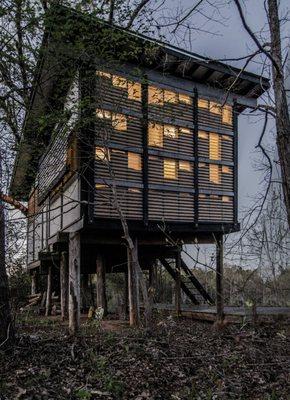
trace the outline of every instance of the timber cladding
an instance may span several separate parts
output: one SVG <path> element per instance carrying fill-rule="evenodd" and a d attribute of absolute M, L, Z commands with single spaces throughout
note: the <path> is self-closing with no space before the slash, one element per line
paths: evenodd
<path fill-rule="evenodd" d="M 149 221 L 203 222 L 234 223 L 234 142 L 233 113 L 231 104 L 221 104 L 215 99 L 198 97 L 196 101 L 190 83 L 188 90 L 164 83 L 164 78 L 159 81 L 148 80 L 143 76 L 134 76 L 104 69 L 96 71 L 96 119 L 95 158 L 95 195 L 94 214 L 96 218 L 118 218 L 116 203 L 120 206 L 127 219 L 144 220 L 146 215 Z M 146 90 L 146 104 L 141 100 Z M 117 189 L 114 196 L 112 189 L 115 184 Z M 144 142 L 144 126 L 146 138 Z"/>

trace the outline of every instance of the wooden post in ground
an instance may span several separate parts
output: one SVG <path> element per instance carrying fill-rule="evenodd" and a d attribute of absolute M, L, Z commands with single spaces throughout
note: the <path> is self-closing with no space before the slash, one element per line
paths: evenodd
<path fill-rule="evenodd" d="M 69 285 L 69 279 L 68 262 L 68 258 L 67 251 L 66 253 L 65 251 L 61 253 L 60 260 L 60 289 L 61 311 L 61 315 L 62 321 L 63 321 L 68 318 L 68 313 Z"/>
<path fill-rule="evenodd" d="M 124 301 L 123 299 L 124 305 L 124 319 L 127 319 L 128 315 L 129 302 L 128 301 L 128 271 L 126 270 L 124 274 Z"/>
<path fill-rule="evenodd" d="M 129 317 L 130 325 L 133 326 L 138 326 L 139 324 L 139 320 L 138 315 L 139 315 L 137 307 L 138 302 L 137 301 L 137 277 L 136 270 L 133 268 L 131 255 L 129 249 L 127 249 L 127 253 L 128 273 L 128 289 L 129 311 Z"/>
<path fill-rule="evenodd" d="M 181 312 L 181 250 L 178 248 L 176 255 L 176 277 L 175 296 L 175 304 L 176 312 L 177 316 L 180 316 Z"/>
<path fill-rule="evenodd" d="M 36 270 L 34 270 L 33 272 L 32 270 L 31 279 L 31 295 L 35 295 L 37 293 L 38 289 L 38 284 L 37 279 L 38 281 L 38 275 Z"/>
<path fill-rule="evenodd" d="M 157 276 L 156 265 L 154 261 L 154 264 L 151 265 L 149 269 L 149 290 L 148 290 L 150 305 L 152 314 L 153 316 L 154 295 L 155 297 L 156 287 L 156 282 Z"/>
<path fill-rule="evenodd" d="M 216 303 L 217 319 L 217 323 L 222 323 L 224 319 L 224 301 L 223 278 L 223 234 L 218 234 L 220 235 L 216 235 Z"/>
<path fill-rule="evenodd" d="M 69 329 L 71 334 L 76 334 L 80 326 L 80 234 L 77 232 L 73 233 L 70 233 L 69 238 Z"/>
<path fill-rule="evenodd" d="M 104 309 L 104 315 L 108 314 L 107 313 L 107 306 L 106 291 L 105 272 L 105 268 L 104 259 L 102 255 L 98 253 L 96 263 L 97 283 L 97 307 L 100 307 Z"/>
<path fill-rule="evenodd" d="M 48 266 L 47 281 L 46 300 L 46 306 L 45 315 L 48 316 L 51 314 L 52 293 L 52 266 L 50 265 Z"/>

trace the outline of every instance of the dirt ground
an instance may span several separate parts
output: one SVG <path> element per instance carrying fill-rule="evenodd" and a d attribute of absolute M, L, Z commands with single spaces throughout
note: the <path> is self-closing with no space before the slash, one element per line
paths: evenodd
<path fill-rule="evenodd" d="M 290 327 L 283 322 L 265 326 L 253 327 L 233 325 L 227 326 L 221 331 L 214 329 L 212 324 L 185 319 L 177 320 L 166 316 L 158 318 L 151 332 L 129 328 L 126 322 L 104 321 L 102 328 L 91 323 L 84 323 L 79 336 L 74 339 L 68 336 L 66 326 L 60 324 L 57 319 L 27 319 L 19 324 L 14 348 L 0 351 L 0 399 L 105 399 L 159 399 L 163 400 L 194 399 L 242 399 L 277 400 L 290 399 Z"/>

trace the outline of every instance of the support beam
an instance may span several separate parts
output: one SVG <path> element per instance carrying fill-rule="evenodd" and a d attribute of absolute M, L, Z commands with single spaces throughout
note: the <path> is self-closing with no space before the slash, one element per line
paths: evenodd
<path fill-rule="evenodd" d="M 216 235 L 216 303 L 217 317 L 217 321 L 218 323 L 222 323 L 224 319 L 224 301 L 223 278 L 223 234 L 219 234 L 221 235 Z"/>
<path fill-rule="evenodd" d="M 126 320 L 128 316 L 129 303 L 128 298 L 128 271 L 125 271 L 124 276 L 124 319 Z"/>
<path fill-rule="evenodd" d="M 181 253 L 180 249 L 178 249 L 176 255 L 176 281 L 175 290 L 175 304 L 176 312 L 177 316 L 180 316 L 181 312 Z"/>
<path fill-rule="evenodd" d="M 50 265 L 48 266 L 47 281 L 46 300 L 46 306 L 45 315 L 48 316 L 51 314 L 52 293 L 52 266 Z"/>
<path fill-rule="evenodd" d="M 68 310 L 69 288 L 69 280 L 68 261 L 68 257 L 67 252 L 62 252 L 60 258 L 60 289 L 61 311 L 61 315 L 62 321 L 66 320 L 68 317 Z"/>
<path fill-rule="evenodd" d="M 138 303 L 137 298 L 138 294 L 137 285 L 137 276 L 136 271 L 133 267 L 131 256 L 129 249 L 127 249 L 127 253 L 128 273 L 128 288 L 129 310 L 129 317 L 130 325 L 133 326 L 138 326 L 140 321 L 139 320 L 139 312 L 137 305 Z"/>
<path fill-rule="evenodd" d="M 76 334 L 80 326 L 80 235 L 78 231 L 74 233 L 70 233 L 69 240 L 69 329 L 71 334 Z"/>
<path fill-rule="evenodd" d="M 38 274 L 36 270 L 34 270 L 33 272 L 32 270 L 31 277 L 31 295 L 35 295 L 38 291 Z"/>
<path fill-rule="evenodd" d="M 107 305 L 106 292 L 105 271 L 104 259 L 102 255 L 98 253 L 97 257 L 96 262 L 97 286 L 97 307 L 100 307 L 104 309 L 104 315 L 108 314 L 107 313 Z"/>

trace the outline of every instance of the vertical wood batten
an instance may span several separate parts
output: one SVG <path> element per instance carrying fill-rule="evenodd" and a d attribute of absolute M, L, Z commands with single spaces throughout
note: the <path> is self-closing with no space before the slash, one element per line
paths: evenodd
<path fill-rule="evenodd" d="M 194 88 L 193 105 L 193 113 L 194 131 L 194 135 L 193 142 L 194 146 L 193 150 L 194 160 L 194 188 L 195 192 L 194 197 L 194 216 L 195 224 L 198 225 L 199 217 L 199 163 L 198 140 L 198 93 L 197 88 Z"/>
<path fill-rule="evenodd" d="M 148 223 L 148 84 L 147 77 L 148 76 L 144 75 L 144 81 L 141 86 L 142 88 L 142 128 L 142 135 L 143 157 L 143 221 L 146 226 Z"/>
<path fill-rule="evenodd" d="M 69 329 L 72 334 L 76 334 L 78 330 L 80 325 L 80 235 L 79 231 L 74 233 L 70 233 L 69 238 Z"/>
<path fill-rule="evenodd" d="M 234 135 L 233 146 L 233 150 L 234 166 L 233 176 L 234 198 L 234 203 L 233 208 L 234 208 L 233 212 L 234 216 L 234 224 L 238 224 L 238 120 L 237 103 L 238 102 L 234 101 L 233 110 L 233 131 Z"/>

